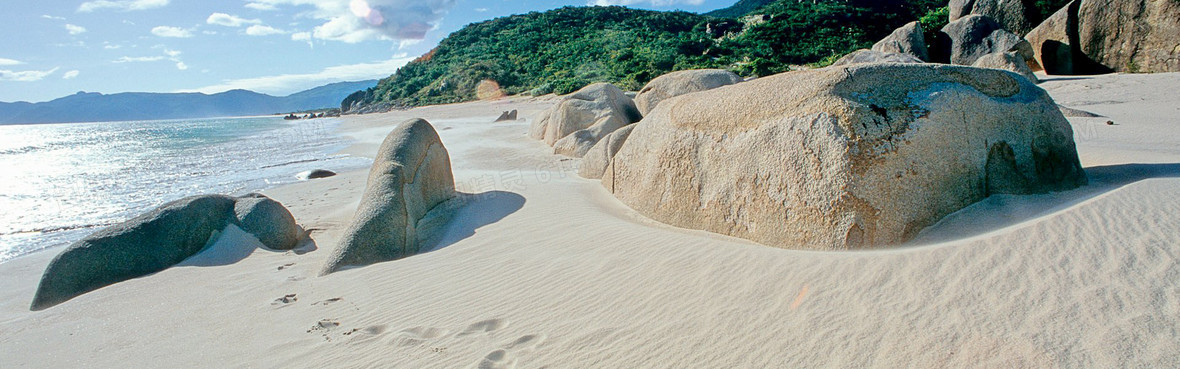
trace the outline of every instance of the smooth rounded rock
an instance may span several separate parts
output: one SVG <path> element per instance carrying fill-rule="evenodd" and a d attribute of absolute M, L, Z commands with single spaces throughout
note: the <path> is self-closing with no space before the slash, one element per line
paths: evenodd
<path fill-rule="evenodd" d="M 904 242 L 941 218 L 995 193 L 1023 194 L 1072 189 L 1087 182 L 1073 142 L 1072 129 L 1047 93 L 1026 79 L 1007 71 L 933 64 L 862 64 L 785 73 L 667 100 L 635 127 L 603 173 L 602 184 L 624 203 L 652 219 L 680 227 L 718 232 L 782 248 L 835 250 L 894 245 Z"/>
<path fill-rule="evenodd" d="M 432 208 L 455 196 L 454 181 L 448 153 L 432 125 L 424 119 L 411 119 L 398 124 L 386 138 L 379 149 L 370 172 L 361 203 L 339 243 L 320 274 L 328 274 L 349 266 L 361 266 L 408 257 L 419 253 L 417 224 Z"/>

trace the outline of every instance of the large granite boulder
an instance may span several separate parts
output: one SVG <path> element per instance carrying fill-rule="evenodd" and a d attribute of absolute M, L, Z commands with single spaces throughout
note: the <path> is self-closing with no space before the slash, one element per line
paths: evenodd
<path fill-rule="evenodd" d="M 924 36 L 924 32 L 919 22 L 915 21 L 907 24 L 893 31 L 890 35 L 874 44 L 870 50 L 883 53 L 908 54 L 922 61 L 929 61 L 930 58 Z"/>
<path fill-rule="evenodd" d="M 1087 182 L 1076 152 L 1071 128 L 1046 92 L 1022 77 L 1005 71 L 933 64 L 863 64 L 846 67 L 791 72 L 667 100 L 634 128 L 603 174 L 602 183 L 625 203 L 646 216 L 676 226 L 727 234 L 782 248 L 833 250 L 899 244 L 945 216 L 995 193 L 1022 194 L 1071 189 Z"/>
<path fill-rule="evenodd" d="M 1096 74 L 1114 72 L 1180 72 L 1180 2 L 1172 0 L 1076 0 L 1059 10 L 1026 35 L 1037 60 L 1049 74 Z"/>
<path fill-rule="evenodd" d="M 640 120 L 641 116 L 632 99 L 615 86 L 604 83 L 597 83 L 585 87 L 565 98 L 535 119 L 530 128 L 530 136 L 542 140 L 554 148 L 555 153 L 575 157 L 581 157 L 601 138 L 617 129 Z"/>
<path fill-rule="evenodd" d="M 951 0 L 948 5 L 949 9 L 949 22 L 953 22 L 963 17 L 973 14 L 987 16 L 995 20 L 1007 30 L 1021 36 L 1034 28 L 1033 19 L 1037 18 L 1036 9 L 1032 0 Z"/>
<path fill-rule="evenodd" d="M 579 169 L 579 175 L 585 178 L 592 179 L 600 179 L 610 162 L 618 151 L 626 141 L 632 131 L 637 124 L 633 124 L 617 130 L 598 142 L 595 146 L 590 149 L 582 159 Z"/>
<path fill-rule="evenodd" d="M 832 64 L 831 67 L 837 67 L 858 64 L 887 63 L 924 63 L 922 60 L 910 54 L 885 52 L 867 49 L 861 49 L 852 52 L 842 57 Z"/>
<path fill-rule="evenodd" d="M 267 248 L 278 250 L 291 250 L 297 246 L 301 231 L 291 213 L 280 203 L 263 195 L 254 193 L 236 199 L 234 207 L 235 222 L 245 231 L 253 235 Z"/>
<path fill-rule="evenodd" d="M 325 275 L 349 266 L 361 266 L 408 257 L 419 253 L 418 221 L 436 206 L 453 197 L 455 193 L 453 176 L 448 153 L 432 125 L 424 119 L 411 119 L 398 124 L 381 145 L 372 166 L 361 202 L 350 225 L 322 271 Z"/>
<path fill-rule="evenodd" d="M 635 104 L 641 114 L 646 115 L 662 101 L 672 97 L 738 83 L 742 81 L 741 77 L 730 71 L 719 69 L 703 69 L 699 70 L 683 70 L 662 75 L 652 80 L 641 89 L 635 98 Z"/>
<path fill-rule="evenodd" d="M 253 194 L 242 198 L 214 195 L 195 196 L 171 202 L 131 219 L 98 231 L 74 243 L 53 259 L 43 274 L 30 309 L 40 310 L 108 285 L 162 271 L 200 252 L 208 245 L 229 225 L 236 225 L 258 238 L 268 247 L 281 249 L 293 247 L 299 236 L 298 225 L 282 205 L 262 195 Z M 235 216 L 235 207 L 240 210 Z"/>
<path fill-rule="evenodd" d="M 1017 73 L 1034 83 L 1038 82 L 1037 78 L 1026 62 L 1023 57 L 1016 52 L 999 52 L 981 56 L 972 66 L 979 68 L 988 68 L 1005 70 Z"/>
<path fill-rule="evenodd" d="M 990 17 L 978 15 L 968 15 L 944 26 L 941 31 L 949 37 L 951 41 L 950 64 L 961 65 L 971 65 L 979 58 L 985 55 L 997 52 L 1017 51 L 1027 60 L 1034 58 L 1031 48 L 1021 37 L 1011 32 L 1004 30 L 1002 26 Z"/>

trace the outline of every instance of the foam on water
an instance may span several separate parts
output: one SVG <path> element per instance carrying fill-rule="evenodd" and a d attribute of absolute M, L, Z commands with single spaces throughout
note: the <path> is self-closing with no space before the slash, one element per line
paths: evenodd
<path fill-rule="evenodd" d="M 348 143 L 333 132 L 339 121 L 328 119 L 304 121 L 287 121 L 274 117 L 0 126 L 0 262 L 42 249 L 71 243 L 104 226 L 123 221 L 169 201 L 192 195 L 212 193 L 238 195 L 296 181 L 296 173 L 312 169 L 347 170 L 368 166 L 371 160 L 334 154 Z"/>

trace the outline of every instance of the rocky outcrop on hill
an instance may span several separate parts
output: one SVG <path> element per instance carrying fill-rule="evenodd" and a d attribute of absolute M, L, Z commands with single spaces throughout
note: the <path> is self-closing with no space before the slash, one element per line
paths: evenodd
<path fill-rule="evenodd" d="M 893 53 L 867 49 L 860 49 L 846 55 L 834 62 L 831 66 L 836 67 L 857 64 L 888 63 L 924 63 L 922 60 L 910 54 Z"/>
<path fill-rule="evenodd" d="M 597 83 L 585 87 L 578 91 L 567 96 L 551 108 L 541 113 L 533 122 L 530 128 L 530 137 L 543 140 L 547 144 L 554 147 L 555 153 L 576 157 L 581 157 L 603 137 L 617 129 L 640 120 L 641 116 L 632 99 L 615 86 L 604 83 Z"/>
<path fill-rule="evenodd" d="M 648 82 L 639 92 L 635 98 L 635 104 L 640 114 L 645 115 L 655 108 L 660 102 L 669 98 L 689 93 L 702 91 L 738 83 L 742 81 L 741 77 L 732 72 L 719 69 L 701 69 L 699 70 L 683 70 L 662 75 Z"/>
<path fill-rule="evenodd" d="M 432 125 L 424 119 L 412 119 L 401 123 L 386 137 L 375 158 L 361 202 L 350 225 L 323 269 L 321 274 L 328 274 L 349 266 L 361 266 L 408 257 L 419 253 L 418 222 L 432 209 L 455 195 L 453 175 L 451 169 L 449 155 Z"/>
<path fill-rule="evenodd" d="M 890 35 L 874 44 L 870 50 L 883 53 L 908 54 L 922 61 L 929 61 L 930 57 L 927 48 L 924 37 L 924 32 L 919 22 L 915 21 L 907 24 L 893 31 Z"/>
<path fill-rule="evenodd" d="M 1020 194 L 1069 189 L 1087 182 L 1074 146 L 1071 128 L 1047 93 L 1027 80 L 1007 71 L 931 64 L 864 64 L 845 67 L 790 72 L 667 100 L 635 127 L 604 171 L 602 183 L 622 201 L 646 216 L 672 225 L 727 234 L 783 248 L 834 250 L 897 244 L 907 240 L 942 217 L 995 193 Z"/>
<path fill-rule="evenodd" d="M 998 52 L 1018 51 L 1027 61 L 1033 57 L 1031 49 L 1023 39 L 1015 34 L 1006 30 L 998 23 L 989 17 L 980 15 L 969 15 L 948 24 L 940 30 L 951 39 L 950 58 L 951 64 L 960 65 L 972 65 L 979 58 L 985 55 Z"/>
<path fill-rule="evenodd" d="M 1114 72 L 1180 72 L 1180 2 L 1165 0 L 1075 0 L 1055 13 L 1026 35 L 1037 60 L 1048 74 L 1096 74 Z"/>
<path fill-rule="evenodd" d="M 299 228 L 291 214 L 280 204 L 262 195 L 252 194 L 241 198 L 218 195 L 195 196 L 171 202 L 129 220 L 100 230 L 72 244 L 50 262 L 42 277 L 31 305 L 32 310 L 41 310 L 108 285 L 162 271 L 200 252 L 208 245 L 229 225 L 237 225 L 260 240 L 265 246 L 275 249 L 292 249 L 300 236 Z"/>
<path fill-rule="evenodd" d="M 980 68 L 988 68 L 1005 70 L 1014 72 L 1035 83 L 1039 82 L 1037 78 L 1026 62 L 1023 57 L 1016 52 L 999 52 L 985 55 L 976 60 L 972 66 Z"/>

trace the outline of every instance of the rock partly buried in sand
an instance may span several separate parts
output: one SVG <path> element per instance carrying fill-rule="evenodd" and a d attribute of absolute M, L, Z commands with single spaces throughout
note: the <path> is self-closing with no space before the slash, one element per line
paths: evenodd
<path fill-rule="evenodd" d="M 198 253 L 213 241 L 215 236 L 231 224 L 237 225 L 261 240 L 269 247 L 290 248 L 295 242 L 288 237 L 293 230 L 298 239 L 298 228 L 294 220 L 282 205 L 262 195 L 253 194 L 242 198 L 214 195 L 195 196 L 171 202 L 149 212 L 113 226 L 98 231 L 72 244 L 52 261 L 44 272 L 31 306 L 32 310 L 40 310 L 108 285 L 164 270 Z M 235 206 L 240 210 L 235 217 Z"/>
<path fill-rule="evenodd" d="M 1105 117 L 1105 116 L 1087 111 L 1072 108 L 1061 105 L 1057 105 L 1059 109 L 1065 117 L 1071 117 L 1092 118 Z"/>
<path fill-rule="evenodd" d="M 635 97 L 635 105 L 641 115 L 646 115 L 662 101 L 672 97 L 738 83 L 742 81 L 741 77 L 729 71 L 720 69 L 703 69 L 699 70 L 683 70 L 662 75 L 652 80 L 643 87 Z"/>
<path fill-rule="evenodd" d="M 633 100 L 612 84 L 598 83 L 587 86 L 568 96 L 534 120 L 530 130 L 530 137 L 541 139 L 554 148 L 555 153 L 575 157 L 581 157 L 601 138 L 617 129 L 642 119 Z"/>
<path fill-rule="evenodd" d="M 509 111 L 505 111 L 494 121 L 496 122 L 509 121 L 513 121 L 517 120 L 518 114 L 518 110 L 513 110 Z"/>
<path fill-rule="evenodd" d="M 842 57 L 830 66 L 837 67 L 858 64 L 887 63 L 924 63 L 923 61 L 914 56 L 909 54 L 891 53 L 867 49 L 861 49 L 852 52 Z"/>
<path fill-rule="evenodd" d="M 978 15 L 968 15 L 944 26 L 941 30 L 951 41 L 950 64 L 961 65 L 972 65 L 979 58 L 985 55 L 997 52 L 1017 51 L 1025 60 L 1032 60 L 1033 53 L 1028 43 L 1015 34 L 1006 30 L 998 23 L 990 17 Z"/>
<path fill-rule="evenodd" d="M 972 65 L 973 67 L 999 69 L 1014 72 L 1021 75 L 1032 82 L 1037 83 L 1038 79 L 1023 58 L 1017 52 L 999 52 L 982 56 Z"/>
<path fill-rule="evenodd" d="M 432 208 L 454 196 L 454 181 L 448 153 L 431 124 L 424 119 L 412 119 L 401 123 L 386 137 L 375 158 L 361 202 L 350 225 L 322 271 L 326 275 L 347 266 L 360 266 L 412 256 L 419 252 L 417 224 Z"/>
<path fill-rule="evenodd" d="M 598 142 L 595 146 L 590 149 L 582 159 L 579 169 L 579 175 L 585 178 L 592 179 L 600 179 L 612 159 L 625 142 L 632 131 L 637 124 L 633 124 L 617 130 Z"/>
<path fill-rule="evenodd" d="M 1026 35 L 1039 62 L 1048 74 L 1097 74 L 1113 72 L 1180 72 L 1180 2 L 1168 0 L 1075 0 L 1059 10 Z"/>
<path fill-rule="evenodd" d="M 995 20 L 1007 30 L 1019 35 L 1027 33 L 1034 25 L 1030 16 L 1030 11 L 1036 11 L 1025 6 L 1025 1 L 1019 0 L 951 0 L 948 5 L 949 9 L 949 22 L 953 22 L 963 17 L 973 14 L 987 16 Z"/>
<path fill-rule="evenodd" d="M 908 54 L 922 61 L 928 61 L 930 59 L 922 28 L 919 22 L 915 21 L 907 24 L 893 31 L 890 35 L 873 45 L 870 50 L 883 53 Z"/>
<path fill-rule="evenodd" d="M 332 171 L 323 169 L 316 169 L 308 171 L 297 174 L 297 178 L 304 180 L 324 178 L 331 177 L 336 175 L 336 173 Z"/>
<path fill-rule="evenodd" d="M 868 64 L 787 73 L 668 100 L 636 126 L 606 169 L 601 182 L 622 201 L 646 216 L 672 225 L 732 235 L 783 248 L 834 250 L 897 244 L 913 238 L 918 231 L 953 212 L 995 193 L 1019 194 L 1071 189 L 1087 182 L 1074 146 L 1071 128 L 1046 92 L 1017 74 L 996 70 L 932 64 Z"/>
<path fill-rule="evenodd" d="M 261 194 L 250 194 L 237 199 L 234 206 L 234 213 L 237 224 L 245 231 L 253 235 L 267 248 L 278 250 L 290 250 L 295 248 L 300 237 L 300 229 L 291 213 L 280 203 Z"/>

